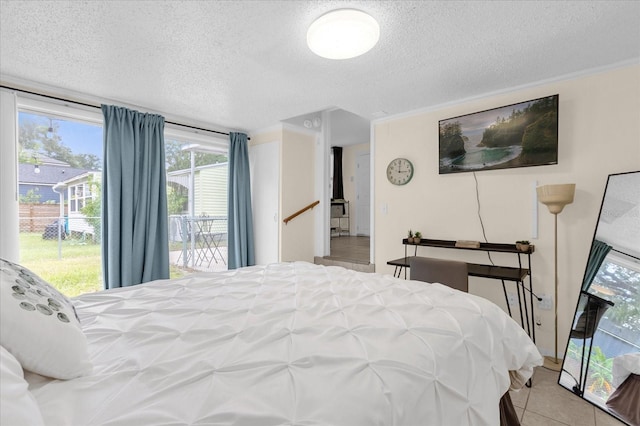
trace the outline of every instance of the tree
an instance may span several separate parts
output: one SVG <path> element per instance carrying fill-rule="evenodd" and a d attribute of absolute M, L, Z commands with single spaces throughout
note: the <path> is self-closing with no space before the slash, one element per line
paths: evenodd
<path fill-rule="evenodd" d="M 62 138 L 58 135 L 59 123 L 52 121 L 48 125 L 39 124 L 33 120 L 26 118 L 20 120 L 19 137 L 19 161 L 22 163 L 30 163 L 35 162 L 35 153 L 41 153 L 49 157 L 69 164 L 71 167 L 90 170 L 101 170 L 101 163 L 99 158 L 92 154 L 74 154 L 72 150 L 62 142 Z M 52 132 L 48 132 L 51 125 Z"/>
<path fill-rule="evenodd" d="M 179 215 L 183 213 L 187 209 L 188 195 L 187 191 L 181 190 L 176 186 L 171 185 L 167 184 L 167 207 L 169 215 Z"/>
<path fill-rule="evenodd" d="M 91 199 L 86 199 L 84 207 L 81 209 L 81 213 L 86 217 L 86 221 L 94 228 L 94 241 L 100 241 L 101 233 L 101 182 L 92 175 L 90 175 L 87 184 L 91 189 L 91 192 L 93 196 Z"/>
<path fill-rule="evenodd" d="M 175 141 L 165 140 L 165 159 L 167 166 L 167 172 L 190 169 L 191 165 L 191 156 L 190 151 L 182 150 L 183 143 Z M 207 165 L 228 162 L 226 155 L 213 153 L 195 152 L 195 167 Z"/>
<path fill-rule="evenodd" d="M 93 154 L 75 154 L 75 158 L 78 163 L 79 168 L 91 170 L 102 170 L 102 163 L 100 158 Z"/>
<path fill-rule="evenodd" d="M 21 120 L 19 130 L 19 163 L 33 163 L 34 161 L 33 154 L 39 152 L 42 146 L 42 140 L 46 138 L 46 133 L 47 129 L 31 120 Z"/>
<path fill-rule="evenodd" d="M 35 189 L 31 189 L 27 191 L 25 195 L 20 195 L 19 200 L 20 203 L 31 204 L 35 204 L 39 203 L 42 195 L 37 193 L 37 188 Z"/>
<path fill-rule="evenodd" d="M 446 123 L 440 126 L 439 129 L 440 136 L 443 138 L 449 138 L 462 135 L 462 132 L 460 122 L 457 121 L 452 123 Z"/>

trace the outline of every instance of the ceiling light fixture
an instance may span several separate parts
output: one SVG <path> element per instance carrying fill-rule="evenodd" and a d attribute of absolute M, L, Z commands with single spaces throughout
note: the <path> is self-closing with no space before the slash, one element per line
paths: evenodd
<path fill-rule="evenodd" d="M 353 9 L 339 9 L 327 13 L 321 16 L 312 23 L 307 32 L 307 43 L 310 49 L 319 56 L 330 59 L 348 59 L 362 55 L 374 47 L 379 40 L 380 30 L 378 23 L 373 17 L 361 11 Z"/>

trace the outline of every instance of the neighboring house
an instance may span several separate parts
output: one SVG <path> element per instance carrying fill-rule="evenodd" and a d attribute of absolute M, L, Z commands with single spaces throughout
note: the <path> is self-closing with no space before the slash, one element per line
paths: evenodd
<path fill-rule="evenodd" d="M 194 191 L 195 201 L 194 216 L 200 216 L 204 215 L 213 216 L 227 216 L 228 190 L 228 162 L 215 164 L 196 167 L 194 170 Z M 190 169 L 184 169 L 167 173 L 167 181 L 169 185 L 179 185 L 185 188 L 188 193 L 189 183 Z M 188 203 L 185 207 L 185 215 L 188 211 Z"/>
<path fill-rule="evenodd" d="M 194 217 L 205 216 L 221 218 L 214 223 L 214 231 L 226 233 L 227 229 L 228 181 L 228 162 L 196 167 L 194 171 L 194 192 L 189 191 L 191 170 L 187 169 L 167 172 L 167 185 L 195 197 L 194 202 Z M 182 240 L 180 229 L 181 223 L 179 216 L 171 215 L 170 220 L 170 238 L 173 242 Z M 189 210 L 190 198 L 184 206 L 183 214 L 187 215 Z"/>
<path fill-rule="evenodd" d="M 84 170 L 83 173 L 61 182 L 66 188 L 66 194 L 65 198 L 68 204 L 68 232 L 73 233 L 96 235 L 95 227 L 89 223 L 85 215 L 82 211 L 88 201 L 92 200 L 99 196 L 99 192 L 96 190 L 95 185 L 101 182 L 101 171 L 88 171 Z"/>
<path fill-rule="evenodd" d="M 19 196 L 26 196 L 30 191 L 39 196 L 38 203 L 59 203 L 60 195 L 53 191 L 53 186 L 58 183 L 69 179 L 87 172 L 87 170 L 72 168 L 66 163 L 50 159 L 37 165 L 25 163 L 20 163 L 18 173 L 19 183 Z"/>
<path fill-rule="evenodd" d="M 29 199 L 29 208 L 28 212 L 21 210 L 21 230 L 28 232 L 39 232 L 53 220 L 53 216 L 57 217 L 63 214 L 58 209 L 54 215 L 50 209 L 53 204 L 59 205 L 62 195 L 64 206 L 64 215 L 68 218 L 65 228 L 67 232 L 87 233 L 94 234 L 93 227 L 87 223 L 80 210 L 84 205 L 86 199 L 92 197 L 91 192 L 84 189 L 84 182 L 88 181 L 88 176 L 99 172 L 94 172 L 83 169 L 72 168 L 67 163 L 50 158 L 38 153 L 35 157 L 36 163 L 19 163 L 18 176 L 19 195 Z M 63 184 L 68 185 L 65 189 L 61 189 L 57 192 L 53 189 L 56 184 Z"/>

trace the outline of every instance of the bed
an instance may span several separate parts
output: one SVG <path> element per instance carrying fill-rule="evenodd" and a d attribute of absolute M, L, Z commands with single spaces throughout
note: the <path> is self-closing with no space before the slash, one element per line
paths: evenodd
<path fill-rule="evenodd" d="M 25 414 L 31 424 L 66 425 L 388 425 L 499 425 L 499 399 L 509 390 L 521 387 L 543 359 L 526 333 L 494 303 L 445 286 L 300 262 L 274 264 L 213 273 L 203 273 L 84 295 L 69 301 L 23 267 L 2 261 L 3 292 L 12 291 L 11 296 L 2 293 L 3 412 L 8 406 L 16 419 Z M 34 289 L 46 299 L 52 315 L 15 306 L 26 301 L 37 302 Z M 21 329 L 26 321 L 18 315 L 54 323 Z M 62 312 L 69 321 L 54 320 Z M 12 284 L 18 277 L 29 284 Z"/>

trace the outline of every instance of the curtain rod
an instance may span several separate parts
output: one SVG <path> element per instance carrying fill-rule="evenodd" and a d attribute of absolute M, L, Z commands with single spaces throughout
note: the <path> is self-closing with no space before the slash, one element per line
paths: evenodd
<path fill-rule="evenodd" d="M 59 101 L 72 103 L 78 105 L 99 109 L 102 107 L 96 105 L 59 97 L 40 93 L 27 90 L 4 85 L 0 85 L 0 89 L 1 88 L 17 91 L 24 93 L 38 96 Z M 188 128 L 198 130 L 229 136 L 229 133 L 208 129 L 190 125 L 169 121 L 165 121 L 166 124 L 169 124 Z M 247 139 L 250 140 L 249 136 Z"/>
<path fill-rule="evenodd" d="M 622 254 L 635 259 L 638 260 L 640 260 L 640 258 L 631 254 L 625 252 L 612 248 L 611 250 L 618 253 Z"/>

